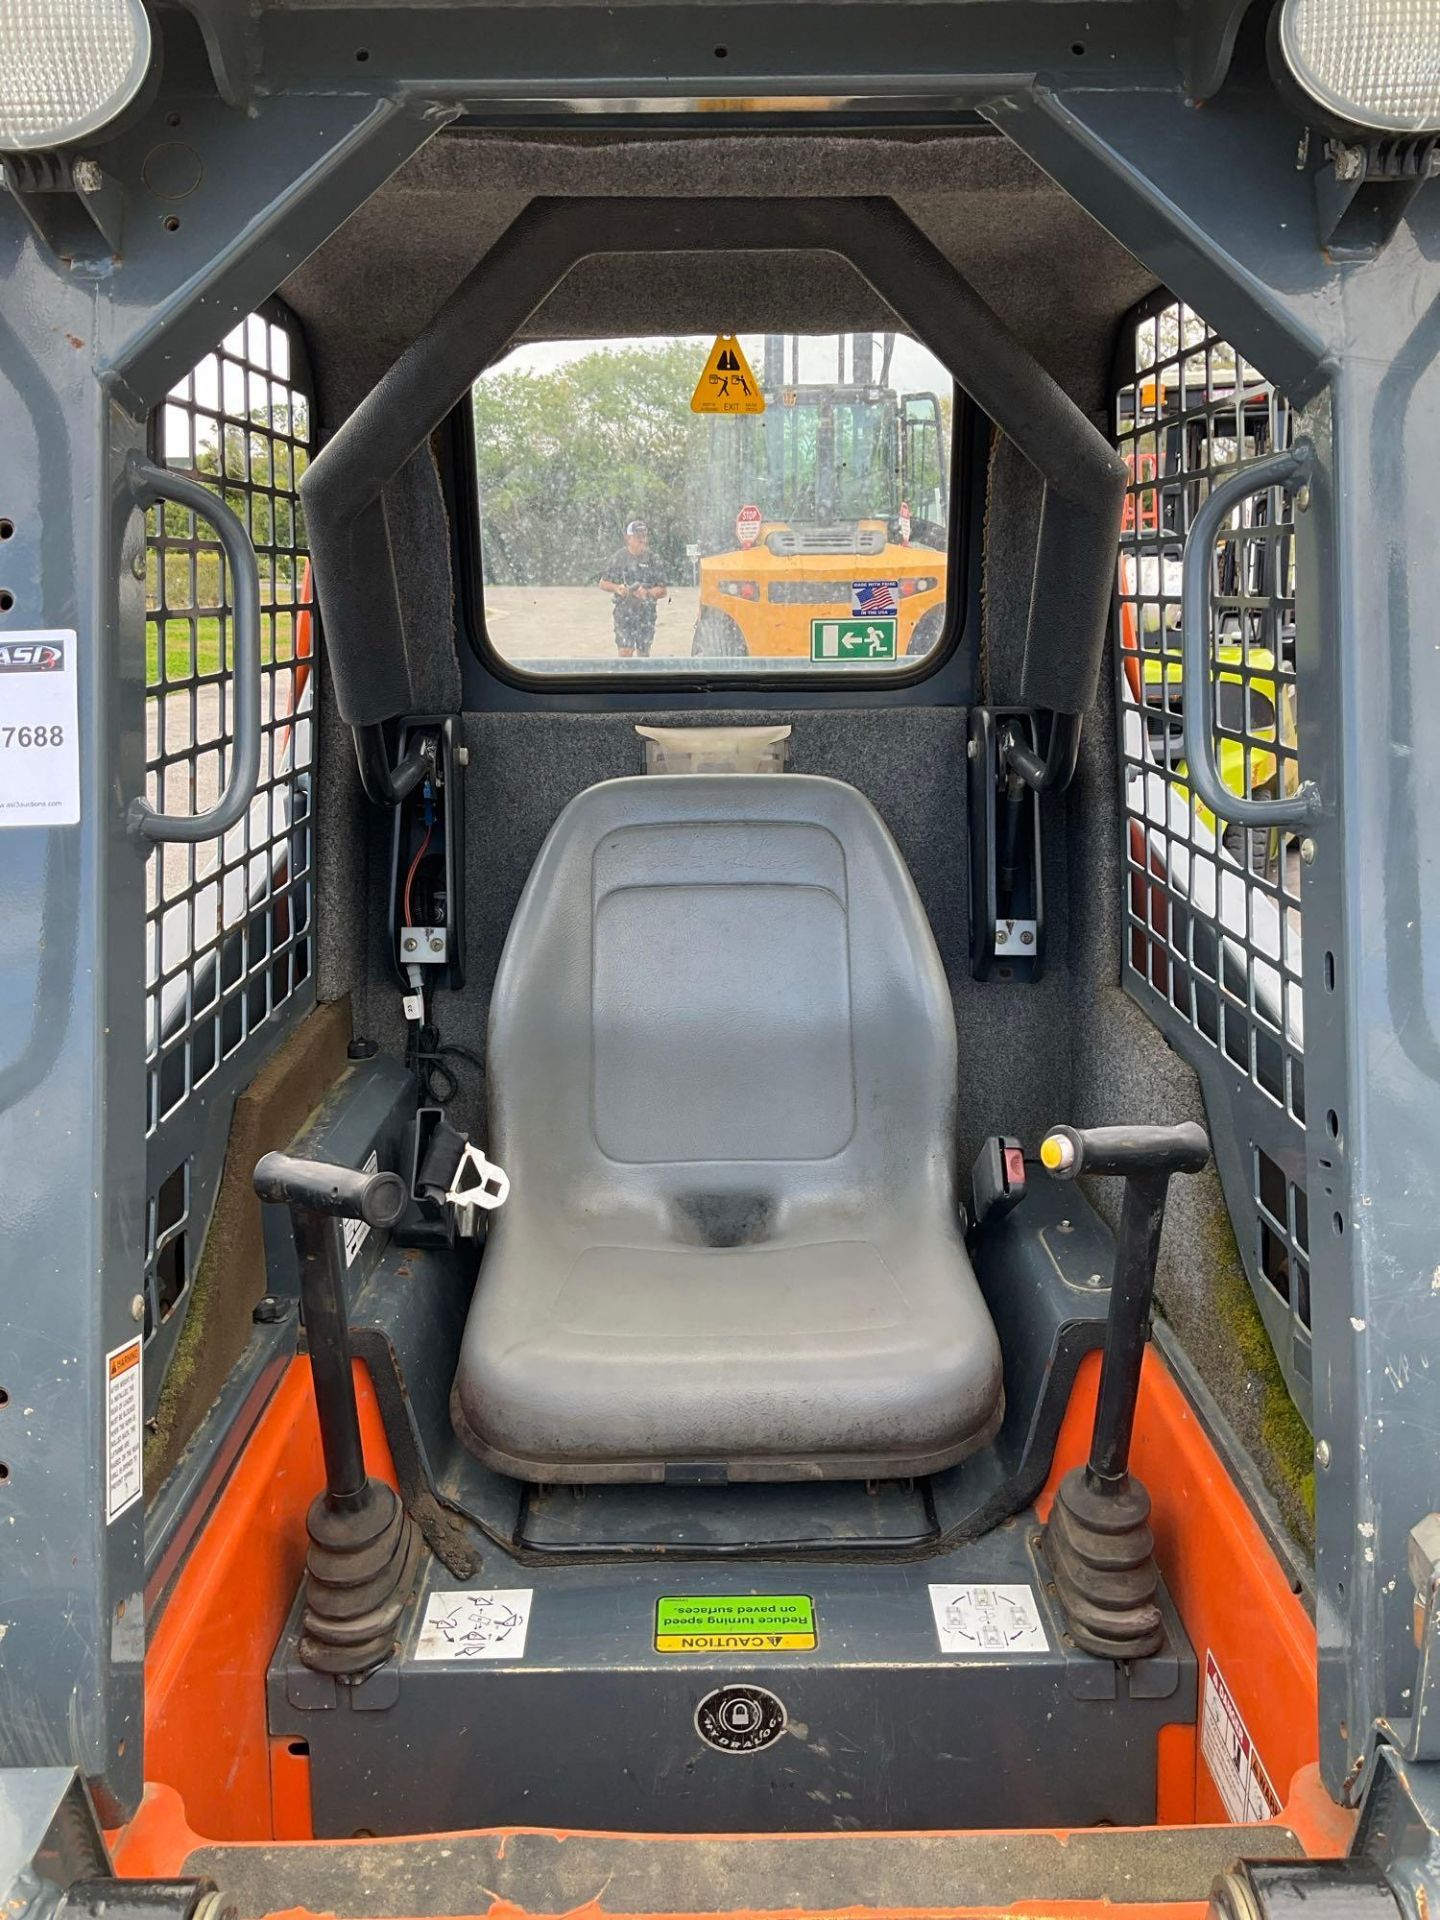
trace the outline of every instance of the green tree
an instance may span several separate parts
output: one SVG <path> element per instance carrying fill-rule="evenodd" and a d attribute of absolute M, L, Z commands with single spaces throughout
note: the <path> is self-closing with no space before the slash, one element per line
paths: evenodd
<path fill-rule="evenodd" d="M 582 584 L 593 582 L 622 540 L 624 524 L 634 517 L 648 522 L 652 552 L 680 579 L 692 516 L 686 478 L 703 440 L 703 422 L 689 412 L 689 399 L 699 373 L 695 345 L 675 341 L 658 347 L 599 348 L 552 370 L 499 372 L 476 383 L 473 400 L 484 575 L 493 584 Z"/>

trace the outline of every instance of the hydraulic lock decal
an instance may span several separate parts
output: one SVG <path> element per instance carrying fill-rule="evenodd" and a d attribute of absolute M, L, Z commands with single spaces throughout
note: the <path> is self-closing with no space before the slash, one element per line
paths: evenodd
<path fill-rule="evenodd" d="M 719 1752 L 737 1754 L 760 1752 L 770 1746 L 785 1733 L 788 1723 L 786 1709 L 780 1699 L 766 1688 L 733 1682 L 706 1695 L 697 1706 L 695 1716 L 696 1731 L 704 1743 Z"/>
<path fill-rule="evenodd" d="M 658 1653 L 758 1653 L 811 1651 L 818 1643 L 813 1599 L 802 1595 L 714 1595 L 661 1598 L 657 1603 L 654 1644 Z"/>

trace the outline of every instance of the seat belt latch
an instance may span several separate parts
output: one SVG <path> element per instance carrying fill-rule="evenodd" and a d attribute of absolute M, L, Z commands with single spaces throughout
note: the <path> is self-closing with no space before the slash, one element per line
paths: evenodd
<path fill-rule="evenodd" d="M 502 1168 L 487 1159 L 483 1152 L 472 1143 L 466 1142 L 445 1197 L 454 1214 L 458 1232 L 465 1238 L 475 1238 L 479 1225 L 479 1214 L 497 1209 L 507 1201 L 510 1188 L 510 1178 Z"/>

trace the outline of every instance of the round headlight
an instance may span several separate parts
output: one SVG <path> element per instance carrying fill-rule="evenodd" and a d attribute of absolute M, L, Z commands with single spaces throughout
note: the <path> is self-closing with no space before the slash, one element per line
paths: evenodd
<path fill-rule="evenodd" d="M 1357 126 L 1389 133 L 1417 134 L 1440 130 L 1440 0 L 1283 0 L 1277 25 L 1281 56 L 1301 88 L 1328 113 Z"/>
<path fill-rule="evenodd" d="M 108 125 L 134 98 L 145 79 L 152 53 L 151 25 L 142 0 L 0 0 L 0 151 L 28 151 L 57 147 L 84 139 Z"/>

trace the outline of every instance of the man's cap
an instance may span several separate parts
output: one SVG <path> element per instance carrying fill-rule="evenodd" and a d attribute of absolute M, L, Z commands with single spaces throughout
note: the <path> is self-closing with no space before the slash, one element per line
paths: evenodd
<path fill-rule="evenodd" d="M 642 520 L 636 519 L 630 521 L 625 528 L 625 537 L 648 535 L 647 524 Z"/>

